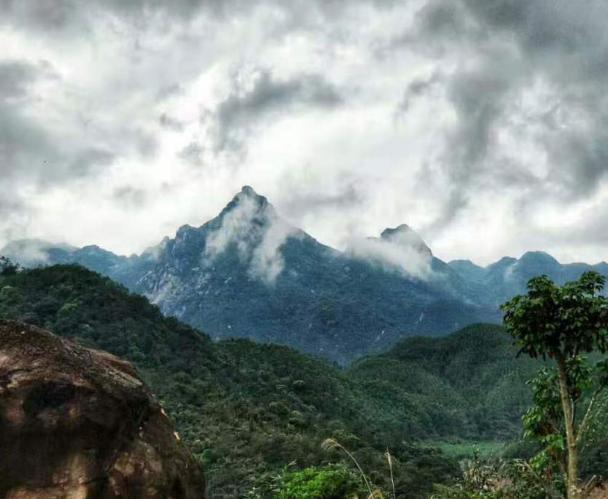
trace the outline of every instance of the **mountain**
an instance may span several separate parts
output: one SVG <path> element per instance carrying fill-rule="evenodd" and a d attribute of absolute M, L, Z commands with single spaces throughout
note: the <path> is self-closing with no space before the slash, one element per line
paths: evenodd
<path fill-rule="evenodd" d="M 482 283 L 485 273 L 485 269 L 473 263 L 472 261 L 464 259 L 458 260 L 451 260 L 448 264 L 465 282 L 472 283 Z"/>
<path fill-rule="evenodd" d="M 477 440 L 508 440 L 516 438 L 521 430 L 521 416 L 530 403 L 530 391 L 526 384 L 540 365 L 527 358 L 519 357 L 511 339 L 501 325 L 470 325 L 455 333 L 439 338 L 414 337 L 403 340 L 385 353 L 360 359 L 348 368 L 349 377 L 362 384 L 373 401 L 368 407 L 373 411 L 373 419 L 382 421 L 390 428 L 399 414 L 417 415 L 403 420 L 404 431 L 424 438 L 439 439 L 453 437 Z"/>
<path fill-rule="evenodd" d="M 164 313 L 205 331 L 213 338 L 242 338 L 285 345 L 344 364 L 369 353 L 385 351 L 401 339 L 415 335 L 440 336 L 472 323 L 500 321 L 499 304 L 524 291 L 529 278 L 544 273 L 559 283 L 578 278 L 584 270 L 596 270 L 608 276 L 608 264 L 562 264 L 544 252 L 528 252 L 518 259 L 506 257 L 486 267 L 480 267 L 467 260 L 445 262 L 435 256 L 421 237 L 406 224 L 384 230 L 380 236 L 352 240 L 345 251 L 339 251 L 322 244 L 306 233 L 283 220 L 266 198 L 246 185 L 216 217 L 199 227 L 185 225 L 178 229 L 174 238 L 167 238 L 139 255 L 119 256 L 96 246 L 75 247 L 28 240 L 9 243 L 0 253 L 28 267 L 60 263 L 77 263 L 108 276 L 157 304 Z"/>
<path fill-rule="evenodd" d="M 405 339 L 383 354 L 360 359 L 346 369 L 281 346 L 261 344 L 242 339 L 213 342 L 207 335 L 163 314 L 143 297 L 130 293 L 118 283 L 78 266 L 59 265 L 0 276 L 0 319 L 26 321 L 73 340 L 86 347 L 102 349 L 132 362 L 165 408 L 185 443 L 204 466 L 210 497 L 239 497 L 265 477 L 275 475 L 290 462 L 295 469 L 337 461 L 341 457 L 321 450 L 321 442 L 331 436 L 347 446 L 380 485 L 388 486 L 383 453 L 388 446 L 395 459 L 394 467 L 397 490 L 408 490 L 408 497 L 427 497 L 433 483 L 447 482 L 459 471 L 455 462 L 430 448 L 428 444 L 456 439 L 509 441 L 518 437 L 521 430 L 520 416 L 530 401 L 530 390 L 524 383 L 540 365 L 517 354 L 503 327 L 494 325 L 474 325 L 448 336 L 433 338 L 418 337 Z M 593 462 L 601 469 L 606 469 L 606 457 L 595 457 Z M 605 450 L 607 442 L 596 447 Z"/>
<path fill-rule="evenodd" d="M 593 265 L 582 263 L 561 264 L 549 254 L 539 251 L 526 252 L 521 258 L 504 257 L 498 261 L 485 267 L 480 267 L 467 260 L 455 260 L 447 264 L 466 281 L 470 283 L 474 283 L 485 289 L 485 303 L 497 307 L 515 295 L 525 293 L 527 282 L 532 278 L 539 275 L 546 275 L 559 284 L 578 279 L 583 272 L 592 271 L 608 276 L 608 264 L 604 262 Z"/>
<path fill-rule="evenodd" d="M 246 185 L 216 217 L 200 227 L 182 226 L 173 239 L 168 238 L 139 256 L 121 257 L 94 246 L 82 248 L 56 247 L 36 242 L 36 252 L 29 251 L 27 242 L 13 243 L 0 252 L 27 266 L 32 265 L 31 252 L 45 263 L 78 263 L 115 279 L 134 291 L 145 295 L 165 313 L 206 331 L 214 338 L 240 337 L 286 345 L 342 363 L 372 352 L 384 350 L 405 336 L 445 334 L 469 323 L 498 320 L 497 311 L 479 303 L 480 290 L 467 284 L 456 271 L 434 256 L 421 238 L 406 225 L 384 231 L 380 237 L 355 241 L 347 251 L 341 252 L 326 246 L 283 220 L 266 198 Z"/>
<path fill-rule="evenodd" d="M 10 242 L 0 250 L 0 254 L 9 258 L 24 267 L 29 268 L 55 264 L 78 264 L 105 275 L 110 275 L 115 279 L 125 283 L 137 280 L 139 276 L 148 270 L 154 263 L 152 249 L 146 251 L 139 256 L 133 255 L 129 257 L 117 255 L 96 245 L 90 245 L 79 248 L 65 244 L 55 244 L 37 239 L 26 239 Z"/>
<path fill-rule="evenodd" d="M 445 482 L 457 473 L 457 464 L 435 451 L 416 447 L 410 434 L 403 433 L 398 425 L 385 426 L 385 421 L 375 421 L 363 411 L 371 403 L 365 389 L 336 366 L 281 346 L 260 344 L 244 340 L 211 341 L 207 335 L 162 314 L 143 297 L 129 293 L 125 288 L 104 277 L 78 266 L 59 265 L 0 276 L 0 319 L 26 321 L 78 342 L 84 346 L 104 350 L 132 362 L 165 408 L 184 441 L 204 467 L 211 498 L 240 497 L 268 474 L 276 474 L 290 463 L 297 468 L 340 461 L 342 456 L 322 451 L 321 443 L 331 436 L 349 447 L 364 466 L 378 477 L 386 477 L 384 453 L 388 445 L 395 458 L 395 481 L 413 497 L 426 497 L 434 482 Z M 399 423 L 409 416 L 401 413 Z M 412 421 L 420 417 L 412 412 Z"/>
<path fill-rule="evenodd" d="M 406 248 L 410 248 L 415 252 L 424 257 L 432 257 L 432 251 L 418 234 L 406 224 L 402 224 L 395 228 L 386 228 L 381 234 L 380 239 L 394 243 Z"/>

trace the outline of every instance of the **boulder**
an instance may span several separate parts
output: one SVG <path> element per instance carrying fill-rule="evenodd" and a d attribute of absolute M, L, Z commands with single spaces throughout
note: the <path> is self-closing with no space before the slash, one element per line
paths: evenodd
<path fill-rule="evenodd" d="M 0 321 L 0 498 L 155 498 L 192 499 L 205 497 L 205 482 L 200 468 L 173 428 L 171 422 L 131 364 L 105 352 L 86 348 L 36 327 L 13 321 Z"/>

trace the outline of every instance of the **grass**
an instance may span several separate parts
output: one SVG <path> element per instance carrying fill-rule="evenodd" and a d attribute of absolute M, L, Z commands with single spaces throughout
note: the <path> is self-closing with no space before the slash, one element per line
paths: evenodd
<path fill-rule="evenodd" d="M 454 459 L 459 460 L 469 459 L 475 457 L 476 455 L 480 458 L 488 458 L 501 456 L 508 442 L 496 441 L 477 441 L 455 440 L 453 441 L 425 441 L 423 445 L 430 448 L 438 448 L 447 456 Z"/>

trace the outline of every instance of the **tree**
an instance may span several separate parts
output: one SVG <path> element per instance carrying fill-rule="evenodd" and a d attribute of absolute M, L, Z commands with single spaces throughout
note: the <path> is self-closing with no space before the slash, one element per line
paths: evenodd
<path fill-rule="evenodd" d="M 276 494 L 276 499 L 337 499 L 358 498 L 361 491 L 361 484 L 356 475 L 345 468 L 339 467 L 316 468 L 312 467 L 299 471 L 287 473 L 282 477 L 282 481 Z"/>
<path fill-rule="evenodd" d="M 605 284 L 604 277 L 594 272 L 587 272 L 577 281 L 570 282 L 561 287 L 554 284 L 546 275 L 529 280 L 527 294 L 517 296 L 502 306 L 505 324 L 522 353 L 553 362 L 555 369 L 551 371 L 545 368 L 533 382 L 535 406 L 523 417 L 527 432 L 539 438 L 545 445 L 545 457 L 564 462 L 560 468 L 564 476 L 568 499 L 577 499 L 581 497 L 578 469 L 579 447 L 592 418 L 596 401 L 601 392 L 608 384 L 608 362 L 602 361 L 591 367 L 583 354 L 595 352 L 606 353 L 608 349 L 608 299 L 600 294 Z"/>
<path fill-rule="evenodd" d="M 16 273 L 19 269 L 18 265 L 14 263 L 6 257 L 0 255 L 0 275 L 11 275 Z"/>

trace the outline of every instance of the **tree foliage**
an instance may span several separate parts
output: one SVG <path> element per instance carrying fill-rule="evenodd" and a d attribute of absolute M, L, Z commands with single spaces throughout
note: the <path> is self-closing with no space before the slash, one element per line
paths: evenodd
<path fill-rule="evenodd" d="M 431 499 L 561 499 L 562 495 L 551 483 L 545 480 L 524 460 L 516 459 L 485 462 L 476 457 L 471 461 L 464 463 L 462 476 L 454 485 L 437 485 Z"/>
<path fill-rule="evenodd" d="M 350 499 L 358 497 L 364 493 L 361 481 L 353 472 L 342 466 L 329 466 L 322 468 L 309 467 L 299 471 L 287 472 L 282 475 L 275 494 L 276 499 Z"/>
<path fill-rule="evenodd" d="M 517 296 L 503 305 L 504 321 L 521 352 L 531 356 L 555 359 L 573 358 L 583 353 L 595 351 L 606 352 L 608 348 L 608 301 L 601 293 L 605 283 L 605 277 L 592 271 L 583 274 L 579 280 L 570 282 L 561 287 L 556 285 L 546 276 L 535 277 L 529 281 L 527 294 Z"/>
<path fill-rule="evenodd" d="M 11 275 L 17 273 L 19 269 L 19 266 L 13 262 L 8 258 L 0 255 L 0 275 Z"/>
<path fill-rule="evenodd" d="M 576 499 L 582 495 L 579 473 L 579 452 L 582 441 L 594 417 L 594 408 L 608 382 L 608 362 L 604 359 L 592 366 L 583 354 L 605 354 L 608 349 L 608 299 L 601 294 L 605 283 L 604 277 L 594 272 L 587 272 L 578 280 L 557 287 L 546 275 L 529 280 L 527 295 L 517 296 L 502 306 L 505 324 L 515 340 L 520 352 L 535 358 L 540 357 L 553 363 L 554 369 L 543 369 L 531 383 L 534 396 L 534 405 L 524 416 L 525 433 L 527 437 L 536 439 L 543 444 L 543 450 L 534 459 L 533 464 L 547 474 L 558 471 L 564 479 L 568 497 Z"/>

